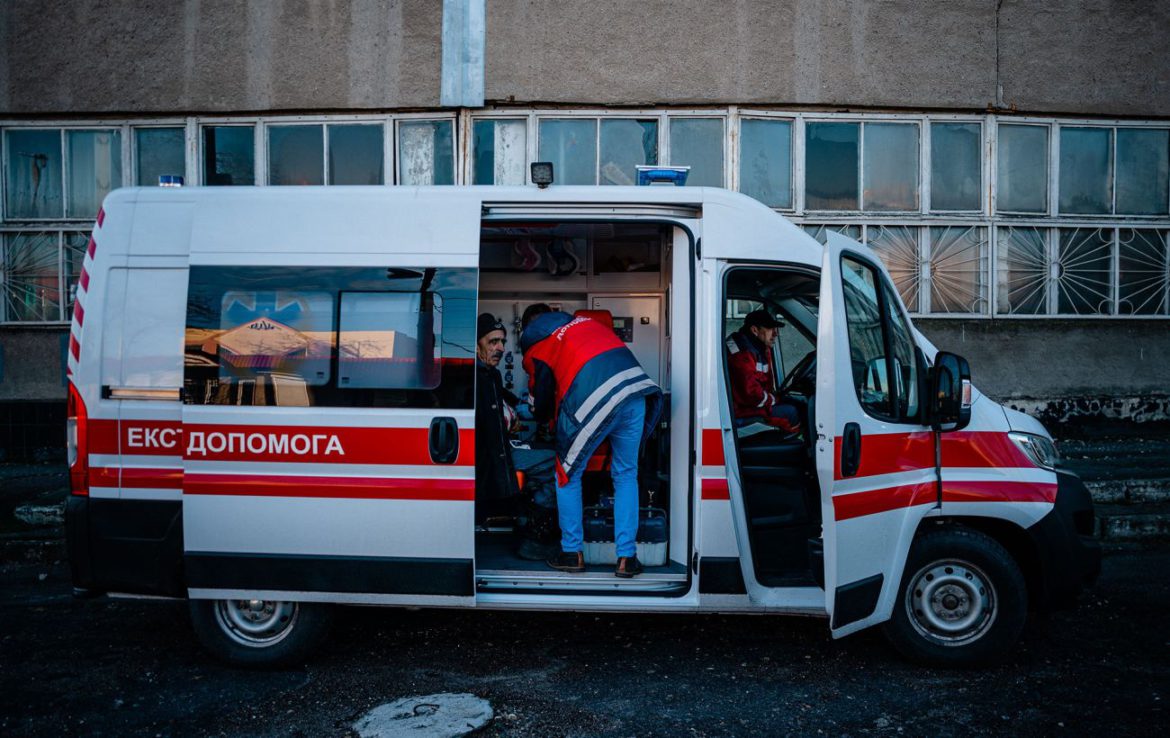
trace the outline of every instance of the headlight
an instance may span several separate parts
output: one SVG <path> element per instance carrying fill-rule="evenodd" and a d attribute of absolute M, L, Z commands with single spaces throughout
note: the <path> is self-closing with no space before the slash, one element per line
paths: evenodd
<path fill-rule="evenodd" d="M 1059 460 L 1058 453 L 1051 439 L 1038 435 L 1016 432 L 1007 434 L 1032 462 L 1035 466 L 1050 470 L 1054 470 Z"/>

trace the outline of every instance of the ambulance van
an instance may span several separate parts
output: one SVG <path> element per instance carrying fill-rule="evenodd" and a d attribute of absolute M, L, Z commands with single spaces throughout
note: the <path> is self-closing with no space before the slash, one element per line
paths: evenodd
<path fill-rule="evenodd" d="M 868 247 L 831 232 L 825 245 L 754 199 L 711 187 L 269 187 L 121 189 L 105 199 L 84 259 L 71 326 L 68 443 L 71 486 L 65 521 L 73 581 L 79 592 L 186 598 L 197 636 L 217 657 L 240 665 L 297 663 L 322 640 L 334 604 L 619 612 L 774 613 L 825 617 L 834 638 L 880 624 L 901 653 L 928 664 L 965 665 L 994 661 L 1018 641 L 1028 610 L 1067 606 L 1100 569 L 1091 501 L 1079 479 L 1060 469 L 1052 439 L 1039 422 L 980 395 L 961 356 L 939 351 L 914 328 L 886 270 Z M 535 301 L 609 323 L 665 393 L 665 411 L 640 460 L 640 503 L 665 519 L 659 559 L 636 578 L 616 578 L 611 564 L 569 574 L 517 557 L 509 524 L 480 514 L 475 464 L 476 314 L 489 311 L 509 327 L 501 381 L 523 400 L 529 389 L 519 349 L 519 315 Z M 793 436 L 732 411 L 728 358 L 745 315 L 759 309 L 781 323 L 770 360 L 778 395 L 802 412 L 803 431 Z M 603 504 L 609 472 L 600 453 L 585 474 L 585 505 Z"/>

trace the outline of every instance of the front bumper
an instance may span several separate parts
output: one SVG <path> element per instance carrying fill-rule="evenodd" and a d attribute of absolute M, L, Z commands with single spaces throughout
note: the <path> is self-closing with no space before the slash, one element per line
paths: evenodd
<path fill-rule="evenodd" d="M 1053 510 L 1028 530 L 1038 556 L 1041 578 L 1037 604 L 1044 609 L 1058 609 L 1072 606 L 1083 588 L 1095 582 L 1101 570 L 1101 547 L 1094 535 L 1094 514 L 1091 496 L 1080 479 L 1076 475 L 1066 472 L 1057 472 L 1058 491 Z"/>

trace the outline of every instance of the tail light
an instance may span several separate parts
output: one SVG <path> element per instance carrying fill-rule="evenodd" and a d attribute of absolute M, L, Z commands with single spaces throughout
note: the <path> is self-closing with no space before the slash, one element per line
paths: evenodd
<path fill-rule="evenodd" d="M 66 425 L 67 459 L 69 467 L 71 494 L 79 496 L 88 496 L 88 457 L 87 434 L 87 412 L 83 401 L 74 384 L 70 381 L 68 389 L 67 420 Z"/>

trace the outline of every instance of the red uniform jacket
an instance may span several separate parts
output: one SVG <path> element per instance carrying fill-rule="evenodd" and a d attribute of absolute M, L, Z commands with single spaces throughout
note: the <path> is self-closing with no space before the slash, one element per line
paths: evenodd
<path fill-rule="evenodd" d="M 788 421 L 774 416 L 773 409 L 780 401 L 773 369 L 771 352 L 748 333 L 741 330 L 732 334 L 725 343 L 727 349 L 734 418 L 756 420 L 791 431 L 795 430 Z"/>

